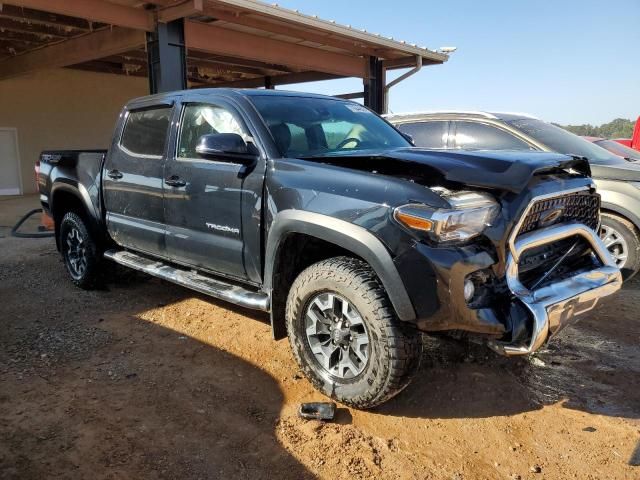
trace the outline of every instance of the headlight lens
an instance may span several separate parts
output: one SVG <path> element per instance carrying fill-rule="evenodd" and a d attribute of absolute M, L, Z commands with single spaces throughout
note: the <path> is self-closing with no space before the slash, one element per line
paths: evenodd
<path fill-rule="evenodd" d="M 500 210 L 500 206 L 492 196 L 487 193 L 466 191 L 458 192 L 447 192 L 440 194 L 452 207 L 448 209 L 437 209 L 421 204 L 409 204 L 396 208 L 394 212 L 394 218 L 402 224 L 412 229 L 425 232 L 434 240 L 442 242 L 449 241 L 464 241 L 482 233 L 486 227 L 490 226 L 497 216 Z"/>

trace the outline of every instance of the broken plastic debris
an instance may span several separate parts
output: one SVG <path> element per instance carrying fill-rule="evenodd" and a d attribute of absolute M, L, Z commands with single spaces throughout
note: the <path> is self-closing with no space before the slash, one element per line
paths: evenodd
<path fill-rule="evenodd" d="M 332 420 L 335 414 L 336 404 L 331 402 L 311 402 L 301 404 L 299 410 L 299 417 L 307 419 L 328 420 Z"/>

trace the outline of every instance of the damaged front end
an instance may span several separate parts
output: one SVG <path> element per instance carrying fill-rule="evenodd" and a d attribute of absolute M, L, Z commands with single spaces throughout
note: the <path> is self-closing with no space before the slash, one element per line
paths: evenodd
<path fill-rule="evenodd" d="M 622 285 L 621 273 L 598 236 L 600 197 L 591 186 L 585 184 L 587 179 L 560 180 L 556 175 L 547 178 L 520 195 L 505 195 L 502 199 L 502 215 L 496 216 L 489 201 L 483 207 L 482 196 L 476 199 L 476 206 L 468 211 L 475 217 L 475 224 L 486 223 L 486 230 L 472 242 L 455 243 L 439 242 L 433 237 L 427 237 L 395 260 L 398 267 L 403 272 L 426 271 L 428 263 L 434 274 L 431 285 L 437 292 L 438 304 L 429 306 L 420 300 L 427 297 L 424 287 L 412 287 L 412 297 L 418 304 L 418 328 L 427 331 L 459 331 L 475 333 L 485 337 L 492 349 L 503 355 L 524 355 L 534 352 L 575 317 L 594 308 L 599 299 L 617 291 Z M 415 229 L 418 223 L 406 214 L 427 218 L 433 223 L 420 225 L 430 230 L 431 235 L 440 230 L 434 220 L 439 215 L 402 206 L 395 210 L 395 219 L 401 223 Z M 558 183 L 570 188 L 557 192 Z"/>
<path fill-rule="evenodd" d="M 549 194 L 533 198 L 509 237 L 506 267 L 506 282 L 514 301 L 523 306 L 518 317 L 511 319 L 512 327 L 510 338 L 488 342 L 491 348 L 504 355 L 524 355 L 536 351 L 553 335 L 557 333 L 575 317 L 594 308 L 600 298 L 610 295 L 620 289 L 622 284 L 621 273 L 604 245 L 596 233 L 599 221 L 599 196 L 585 188 Z"/>

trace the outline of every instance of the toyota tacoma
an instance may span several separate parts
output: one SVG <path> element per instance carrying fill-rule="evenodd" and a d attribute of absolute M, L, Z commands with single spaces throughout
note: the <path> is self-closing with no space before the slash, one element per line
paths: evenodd
<path fill-rule="evenodd" d="M 88 289 L 100 282 L 105 261 L 111 261 L 242 306 L 269 312 L 274 338 L 288 338 L 301 370 L 320 391 L 347 405 L 365 409 L 381 404 L 405 388 L 420 365 L 423 332 L 462 333 L 484 342 L 503 355 L 524 355 L 534 352 L 576 316 L 593 308 L 599 299 L 620 289 L 622 275 L 598 236 L 600 198 L 594 189 L 587 161 L 555 153 L 430 151 L 413 147 L 411 140 L 361 104 L 324 96 L 265 90 L 204 89 L 155 95 L 132 100 L 122 110 L 108 151 L 46 151 L 41 154 L 38 181 L 43 208 L 54 218 L 57 244 L 73 284 Z"/>

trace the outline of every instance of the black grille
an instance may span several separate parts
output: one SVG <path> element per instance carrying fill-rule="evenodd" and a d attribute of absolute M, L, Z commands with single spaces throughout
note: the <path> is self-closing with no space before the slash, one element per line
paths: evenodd
<path fill-rule="evenodd" d="M 599 223 L 600 197 L 597 193 L 583 192 L 577 192 L 547 199 L 536 201 L 528 213 L 518 232 L 519 235 L 541 228 L 556 224 L 567 222 L 575 222 L 582 223 L 596 231 Z"/>

